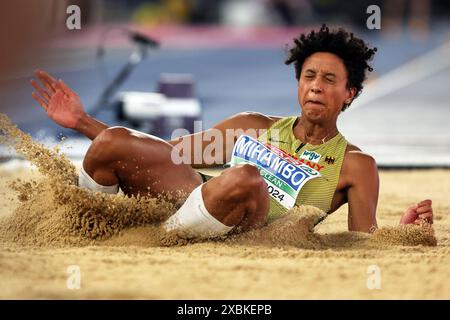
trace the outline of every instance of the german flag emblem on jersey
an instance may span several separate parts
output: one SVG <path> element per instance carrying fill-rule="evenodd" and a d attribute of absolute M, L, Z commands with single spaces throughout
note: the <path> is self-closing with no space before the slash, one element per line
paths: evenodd
<path fill-rule="evenodd" d="M 330 156 L 326 156 L 324 160 L 324 161 L 330 165 L 334 164 L 336 159 L 335 158 L 335 157 Z"/>

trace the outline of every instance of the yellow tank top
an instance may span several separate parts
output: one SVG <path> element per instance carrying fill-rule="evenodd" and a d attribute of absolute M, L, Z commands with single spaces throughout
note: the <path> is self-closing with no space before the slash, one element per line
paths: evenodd
<path fill-rule="evenodd" d="M 347 144 L 346 138 L 339 133 L 331 139 L 320 145 L 304 144 L 294 136 L 293 128 L 298 116 L 294 116 L 281 119 L 272 125 L 267 131 L 257 139 L 264 143 L 274 144 L 276 143 L 278 147 L 301 161 L 321 173 L 321 177 L 308 181 L 303 187 L 297 197 L 295 205 L 312 205 L 322 210 L 328 214 L 331 209 L 331 204 L 338 182 Z M 271 197 L 270 200 L 269 221 L 283 214 L 288 210 Z"/>

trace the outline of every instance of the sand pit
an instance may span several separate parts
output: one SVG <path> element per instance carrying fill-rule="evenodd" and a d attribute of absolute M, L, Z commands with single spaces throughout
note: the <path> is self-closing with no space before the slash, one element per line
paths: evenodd
<path fill-rule="evenodd" d="M 4 143 L 12 145 L 37 167 L 28 168 L 21 166 L 12 168 L 11 163 L 0 165 L 0 298 L 9 299 L 38 298 L 76 299 L 80 298 L 167 299 L 343 299 L 450 299 L 450 199 L 450 171 L 444 170 L 381 172 L 381 185 L 378 215 L 379 230 L 373 235 L 347 232 L 346 206 L 342 208 L 316 227 L 312 227 L 322 213 L 311 207 L 300 207 L 284 217 L 261 229 L 244 234 L 205 242 L 185 242 L 174 235 L 164 233 L 158 225 L 177 208 L 169 199 L 130 198 L 89 193 L 75 186 L 77 168 L 55 150 L 47 150 L 8 124 L 7 119 L 2 118 L 2 127 L 9 137 Z M 424 198 L 434 199 L 435 223 L 434 228 L 414 226 L 397 227 L 400 215 L 407 206 Z M 374 265 L 381 273 L 376 287 L 371 286 L 372 272 Z"/>

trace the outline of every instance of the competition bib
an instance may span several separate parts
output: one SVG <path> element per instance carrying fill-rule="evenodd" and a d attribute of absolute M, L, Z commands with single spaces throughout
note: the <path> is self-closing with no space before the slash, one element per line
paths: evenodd
<path fill-rule="evenodd" d="M 256 166 L 267 184 L 270 196 L 286 208 L 292 208 L 295 204 L 298 195 L 301 189 L 307 181 L 322 176 L 319 172 L 302 163 L 282 150 L 270 144 L 266 145 L 249 136 L 243 135 L 238 138 L 233 150 L 230 165 L 233 166 L 240 164 L 248 164 Z"/>

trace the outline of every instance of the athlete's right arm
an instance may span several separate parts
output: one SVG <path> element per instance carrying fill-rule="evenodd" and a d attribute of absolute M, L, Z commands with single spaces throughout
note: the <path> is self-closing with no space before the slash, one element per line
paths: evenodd
<path fill-rule="evenodd" d="M 73 91 L 61 80 L 57 80 L 44 71 L 38 70 L 34 73 L 41 83 L 31 80 L 31 85 L 38 91 L 32 93 L 32 97 L 38 102 L 47 113 L 48 117 L 63 127 L 73 129 L 93 140 L 99 133 L 109 126 L 89 116 L 85 111 L 79 96 Z"/>
<path fill-rule="evenodd" d="M 223 120 L 212 128 L 196 133 L 183 136 L 168 142 L 179 150 L 184 162 L 190 164 L 195 168 L 202 168 L 224 164 L 229 161 L 234 144 L 239 136 L 243 134 L 251 135 L 256 138 L 280 118 L 253 112 L 243 112 Z M 87 114 L 78 95 L 61 80 L 57 80 L 44 71 L 39 70 L 34 73 L 41 83 L 31 80 L 31 84 L 38 91 L 32 93 L 33 98 L 38 102 L 47 113 L 48 117 L 63 127 L 73 129 L 93 140 L 108 126 Z"/>

